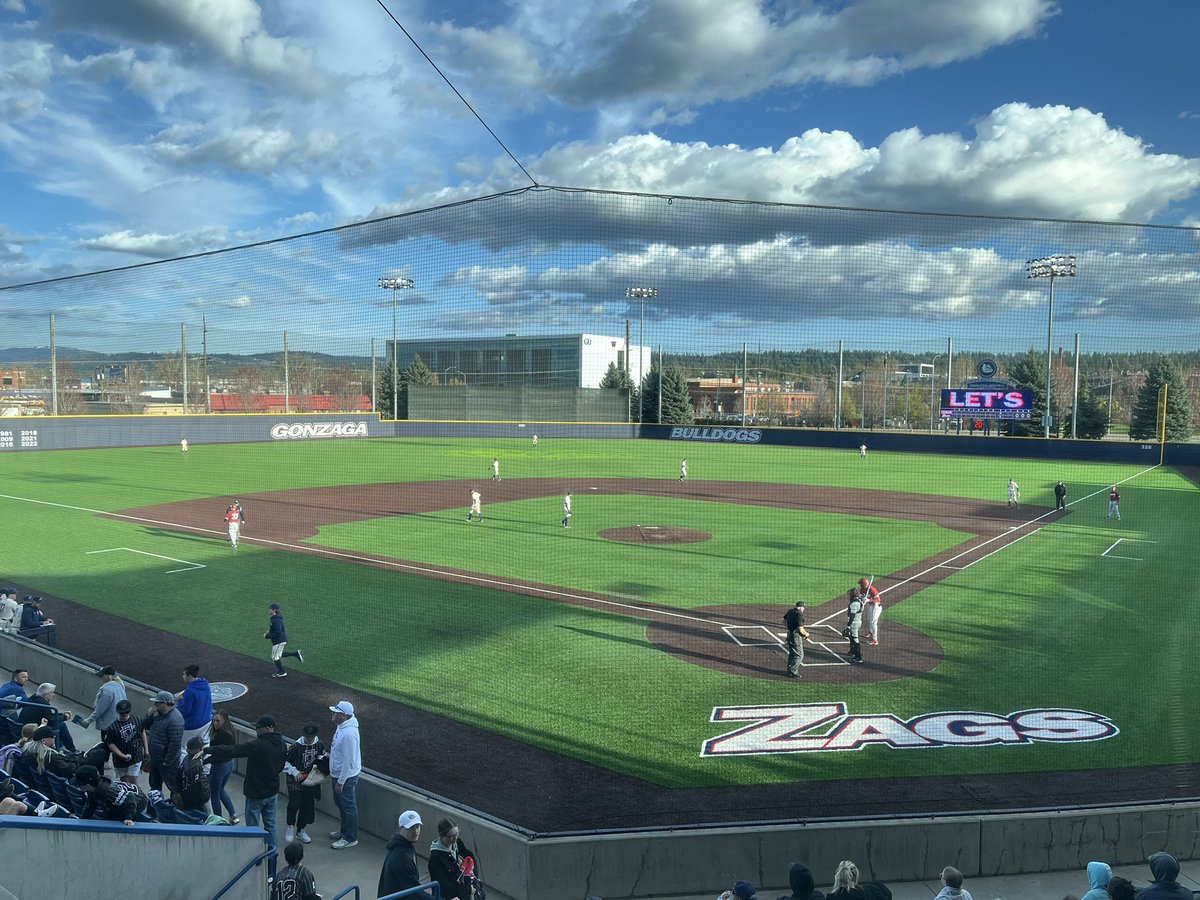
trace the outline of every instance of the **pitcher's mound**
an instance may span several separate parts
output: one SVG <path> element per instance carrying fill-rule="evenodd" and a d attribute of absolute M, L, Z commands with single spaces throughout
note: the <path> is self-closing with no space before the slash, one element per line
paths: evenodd
<path fill-rule="evenodd" d="M 635 525 L 624 527 L 608 529 L 599 532 L 599 536 L 609 540 L 632 543 L 663 544 L 694 543 L 710 540 L 712 536 L 707 532 L 670 526 L 652 525 Z"/>

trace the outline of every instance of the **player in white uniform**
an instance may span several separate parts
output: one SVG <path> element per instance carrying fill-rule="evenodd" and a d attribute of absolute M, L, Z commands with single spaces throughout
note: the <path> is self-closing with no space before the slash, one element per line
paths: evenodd
<path fill-rule="evenodd" d="M 246 520 L 239 500 L 235 499 L 227 509 L 224 520 L 227 524 L 229 540 L 232 548 L 237 549 L 240 532 L 240 526 Z"/>
<path fill-rule="evenodd" d="M 475 519 L 482 523 L 483 519 L 481 508 L 481 493 L 475 489 L 470 492 L 470 505 L 466 520 L 470 522 Z"/>
<path fill-rule="evenodd" d="M 492 481 L 498 481 L 502 479 L 499 473 L 500 466 L 498 458 L 494 458 L 491 466 L 492 472 Z"/>
<path fill-rule="evenodd" d="M 688 462 L 685 457 L 681 462 L 680 467 L 680 474 L 679 479 L 681 482 L 686 480 L 688 473 Z"/>
<path fill-rule="evenodd" d="M 538 444 L 539 439 L 537 434 L 534 434 L 532 438 L 532 444 L 535 448 Z"/>
<path fill-rule="evenodd" d="M 572 494 L 568 491 L 563 498 L 563 512 L 562 527 L 569 528 L 572 515 Z"/>
<path fill-rule="evenodd" d="M 1012 479 L 1009 479 L 1007 487 L 1007 504 L 1009 508 L 1019 507 L 1020 489 L 1016 482 Z"/>
<path fill-rule="evenodd" d="M 867 454 L 867 446 L 864 442 L 859 448 L 860 459 L 865 459 Z"/>
<path fill-rule="evenodd" d="M 188 453 L 188 440 L 185 438 L 180 440 L 180 445 L 181 453 L 186 456 Z"/>

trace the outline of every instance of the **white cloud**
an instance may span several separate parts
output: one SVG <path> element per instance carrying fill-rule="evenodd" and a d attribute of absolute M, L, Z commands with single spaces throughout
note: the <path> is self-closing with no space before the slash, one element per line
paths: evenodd
<path fill-rule="evenodd" d="M 126 253 L 158 259 L 164 259 L 192 254 L 222 246 L 230 239 L 225 229 L 211 228 L 182 234 L 136 233 L 129 230 L 123 230 L 106 234 L 97 238 L 81 241 L 80 248 Z"/>
<path fill-rule="evenodd" d="M 11 122 L 28 116 L 41 108 L 52 73 L 49 45 L 29 40 L 19 40 L 10 42 L 0 41 L 0 120 Z"/>

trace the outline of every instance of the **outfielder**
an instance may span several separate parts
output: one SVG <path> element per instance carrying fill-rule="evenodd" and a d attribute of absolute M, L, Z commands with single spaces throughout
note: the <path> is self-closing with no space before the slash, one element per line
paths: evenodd
<path fill-rule="evenodd" d="M 686 458 L 681 461 L 680 468 L 680 474 L 679 479 L 681 482 L 686 481 L 688 473 L 688 462 Z"/>
<path fill-rule="evenodd" d="M 869 644 L 875 646 L 879 645 L 878 634 L 878 625 L 882 608 L 882 602 L 880 592 L 873 584 L 873 578 L 862 577 L 859 581 L 861 591 L 865 604 L 865 615 Z"/>
<path fill-rule="evenodd" d="M 572 515 L 572 494 L 568 491 L 563 498 L 563 512 L 562 527 L 569 528 Z"/>
<path fill-rule="evenodd" d="M 1015 480 L 1010 478 L 1007 487 L 1007 504 L 1009 508 L 1019 508 L 1020 489 Z"/>
<path fill-rule="evenodd" d="M 185 438 L 180 440 L 180 447 L 182 455 L 186 456 L 188 453 L 188 440 Z"/>
<path fill-rule="evenodd" d="M 470 492 L 470 505 L 466 520 L 470 522 L 475 519 L 482 523 L 483 519 L 481 508 L 481 493 L 475 489 Z"/>
<path fill-rule="evenodd" d="M 1110 518 L 1114 516 L 1119 520 L 1121 519 L 1119 504 L 1120 500 L 1120 493 L 1116 485 L 1110 486 L 1108 512 L 1105 518 Z"/>
<path fill-rule="evenodd" d="M 867 445 L 864 443 L 859 445 L 859 453 L 860 459 L 865 459 L 867 455 Z"/>
<path fill-rule="evenodd" d="M 498 458 L 494 458 L 491 465 L 492 475 L 492 480 L 497 481 L 501 480 L 500 471 L 500 466 Z"/>
<path fill-rule="evenodd" d="M 235 499 L 225 513 L 224 520 L 227 524 L 229 540 L 232 548 L 236 550 L 238 543 L 240 531 L 240 527 L 245 521 L 245 515 L 239 500 Z"/>

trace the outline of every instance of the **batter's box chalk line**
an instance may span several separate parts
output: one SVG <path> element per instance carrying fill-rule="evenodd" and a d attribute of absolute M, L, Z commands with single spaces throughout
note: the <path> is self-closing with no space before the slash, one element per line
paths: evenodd
<path fill-rule="evenodd" d="M 848 658 L 828 645 L 835 642 L 848 642 L 837 629 L 830 625 L 818 623 L 807 627 L 811 638 L 815 631 L 828 631 L 831 639 L 810 641 L 805 646 L 805 660 L 800 664 L 804 667 L 837 666 L 850 664 Z M 726 625 L 721 628 L 736 646 L 748 648 L 765 647 L 775 651 L 786 653 L 786 632 L 780 633 L 765 625 Z M 810 661 L 810 654 L 828 654 L 832 659 L 825 661 Z M 744 636 L 738 632 L 747 632 Z"/>

